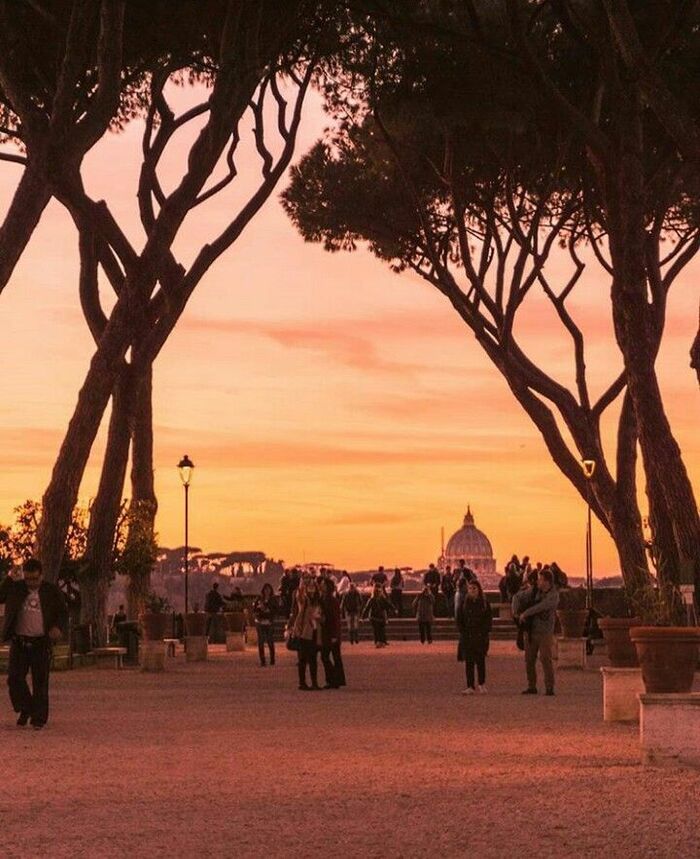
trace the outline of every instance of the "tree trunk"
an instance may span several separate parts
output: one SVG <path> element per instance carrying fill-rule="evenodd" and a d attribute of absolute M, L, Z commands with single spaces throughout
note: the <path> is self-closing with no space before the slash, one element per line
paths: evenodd
<path fill-rule="evenodd" d="M 607 194 L 610 253 L 614 271 L 612 287 L 613 317 L 617 341 L 623 354 L 629 393 L 633 405 L 636 424 L 649 490 L 654 496 L 655 515 L 651 524 L 666 523 L 653 537 L 657 552 L 668 560 L 664 575 L 677 583 L 684 569 L 694 570 L 696 586 L 700 585 L 700 520 L 692 487 L 665 412 L 655 370 L 655 361 L 658 350 L 659 303 L 664 302 L 661 296 L 653 296 L 657 306 L 649 300 L 649 286 L 645 264 L 646 256 L 646 206 L 639 107 L 630 93 L 628 97 L 627 114 L 621 117 L 620 151 L 610 167 Z M 678 559 L 675 569 L 669 565 Z"/>
<path fill-rule="evenodd" d="M 81 578 L 81 594 L 89 593 L 89 597 L 81 602 L 81 623 L 92 623 L 99 646 L 104 645 L 105 625 L 101 621 L 106 615 L 106 601 L 113 576 L 115 535 L 119 516 L 129 453 L 131 417 L 133 398 L 133 383 L 130 366 L 124 363 L 112 397 L 112 412 L 110 420 L 107 443 L 98 490 L 90 511 L 86 551 L 86 569 Z"/>
<path fill-rule="evenodd" d="M 609 514 L 611 529 L 619 556 L 626 590 L 630 595 L 650 583 L 649 567 L 646 552 L 642 522 L 637 500 L 637 448 L 638 440 L 633 405 L 629 391 L 625 391 L 622 407 L 618 423 L 617 442 L 616 487 Z"/>
<path fill-rule="evenodd" d="M 91 576 L 84 579 L 80 577 L 81 613 L 81 622 L 90 623 L 92 627 L 93 641 L 94 646 L 104 646 L 107 640 L 108 628 L 107 602 L 109 591 L 109 581 Z"/>
<path fill-rule="evenodd" d="M 42 156 L 35 156 L 27 165 L 17 187 L 3 223 L 0 227 L 0 294 L 7 284 L 21 255 L 29 241 L 51 197 L 51 193 L 47 181 Z"/>
<path fill-rule="evenodd" d="M 158 507 L 154 483 L 153 450 L 152 391 L 152 365 L 148 364 L 138 377 L 135 394 L 132 434 L 131 511 L 140 518 L 138 524 L 140 532 L 137 538 L 130 527 L 127 542 L 143 537 L 143 531 L 152 536 L 155 532 L 155 520 Z M 127 587 L 128 616 L 132 619 L 137 619 L 143 611 L 146 597 L 150 589 L 150 578 L 151 570 L 140 570 L 136 569 L 129 576 Z"/>
<path fill-rule="evenodd" d="M 92 360 L 53 470 L 51 480 L 42 500 L 42 516 L 37 535 L 37 552 L 42 562 L 47 581 L 55 581 L 65 550 L 65 542 L 72 512 L 77 500 L 80 485 L 92 446 L 130 343 L 127 307 L 120 300 L 115 307 L 104 335 Z"/>

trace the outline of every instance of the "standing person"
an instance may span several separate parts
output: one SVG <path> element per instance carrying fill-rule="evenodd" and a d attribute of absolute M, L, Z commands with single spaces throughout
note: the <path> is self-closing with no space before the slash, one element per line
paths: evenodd
<path fill-rule="evenodd" d="M 506 568 L 505 585 L 506 597 L 506 601 L 512 601 L 513 598 L 520 590 L 525 579 L 526 581 L 532 572 L 530 568 L 528 573 L 524 573 L 520 565 L 517 561 L 517 556 L 513 556 L 513 558 Z"/>
<path fill-rule="evenodd" d="M 372 595 L 364 607 L 363 617 L 369 617 L 373 630 L 375 647 L 382 648 L 387 646 L 386 628 L 388 615 L 389 612 L 394 612 L 393 606 L 386 596 L 382 588 L 379 584 L 375 584 Z"/>
<path fill-rule="evenodd" d="M 207 593 L 205 598 L 204 609 L 207 614 L 206 632 L 206 636 L 209 637 L 214 614 L 220 613 L 224 605 L 224 600 L 219 591 L 219 582 L 214 582 L 211 588 Z"/>
<path fill-rule="evenodd" d="M 432 625 L 434 618 L 434 605 L 435 601 L 430 588 L 426 585 L 423 590 L 415 599 L 413 603 L 413 609 L 418 623 L 420 641 L 423 645 L 427 639 L 427 644 L 432 644 Z"/>
<path fill-rule="evenodd" d="M 274 618 L 277 611 L 277 605 L 272 586 L 267 582 L 262 588 L 260 596 L 253 603 L 253 616 L 257 631 L 258 649 L 261 668 L 266 666 L 265 649 L 265 643 L 268 645 L 270 665 L 275 665 L 274 626 Z"/>
<path fill-rule="evenodd" d="M 340 581 L 337 587 L 337 595 L 341 600 L 349 590 L 352 583 L 352 579 L 347 571 L 343 571 Z"/>
<path fill-rule="evenodd" d="M 290 636 L 299 640 L 298 664 L 299 690 L 319 690 L 317 674 L 318 667 L 317 662 L 318 650 L 321 644 L 321 632 L 322 612 L 317 582 L 309 576 L 308 580 L 302 580 L 297 588 L 289 623 Z M 308 666 L 311 685 L 306 684 L 306 670 Z"/>
<path fill-rule="evenodd" d="M 118 628 L 118 624 L 122 623 L 127 621 L 127 615 L 124 609 L 124 605 L 120 604 L 117 611 L 113 616 L 111 626 L 112 630 L 116 632 Z"/>
<path fill-rule="evenodd" d="M 380 565 L 375 573 L 371 576 L 371 585 L 380 585 L 384 593 L 386 592 L 386 588 L 388 580 L 388 577 L 383 566 Z"/>
<path fill-rule="evenodd" d="M 402 596 L 404 585 L 404 579 L 400 569 L 396 568 L 390 582 L 390 598 L 397 617 L 400 617 L 402 612 Z"/>
<path fill-rule="evenodd" d="M 362 596 L 355 583 L 351 582 L 348 592 L 343 596 L 341 604 L 341 610 L 346 619 L 348 627 L 350 644 L 359 643 L 359 625 L 362 608 Z"/>
<path fill-rule="evenodd" d="M 446 617 L 451 617 L 454 613 L 454 602 L 455 586 L 452 572 L 449 565 L 445 570 L 441 580 L 441 588 L 446 606 Z"/>
<path fill-rule="evenodd" d="M 278 590 L 280 597 L 281 606 L 284 616 L 288 618 L 291 611 L 293 592 L 293 581 L 289 570 L 285 569 L 283 572 L 279 583 Z"/>
<path fill-rule="evenodd" d="M 537 675 L 536 662 L 539 655 L 543 670 L 546 695 L 553 696 L 555 683 L 552 652 L 557 607 L 559 603 L 559 592 L 553 584 L 553 576 L 550 570 L 543 569 L 538 575 L 537 586 L 534 597 L 526 607 L 522 607 L 522 601 L 518 603 L 517 620 L 519 624 L 529 623 L 529 628 L 525 636 L 525 654 L 528 685 L 523 694 L 537 694 Z M 516 603 L 514 599 L 514 617 Z"/>
<path fill-rule="evenodd" d="M 324 689 L 336 689 L 346 685 L 346 680 L 341 652 L 341 640 L 342 634 L 340 601 L 335 593 L 336 589 L 335 582 L 330 579 L 326 579 L 323 584 L 324 590 L 321 595 L 323 617 L 321 658 L 323 663 L 326 683 Z"/>
<path fill-rule="evenodd" d="M 432 562 L 423 577 L 423 585 L 428 586 L 435 600 L 437 600 L 441 581 L 440 573 Z"/>
<path fill-rule="evenodd" d="M 240 586 L 235 586 L 229 596 L 222 599 L 229 603 L 227 607 L 228 612 L 245 612 L 245 599 Z"/>
<path fill-rule="evenodd" d="M 49 677 L 52 645 L 66 633 L 68 625 L 68 613 L 64 598 L 56 585 L 43 581 L 42 563 L 36 559 L 27 559 L 22 566 L 23 579 L 18 571 L 12 571 L 0 584 L 0 604 L 6 604 L 2 640 L 10 642 L 8 673 L 8 688 L 13 709 L 18 714 L 17 725 L 23 727 L 30 721 L 34 729 L 42 729 L 47 722 L 49 714 Z M 31 671 L 32 689 L 28 686 L 27 675 Z"/>
<path fill-rule="evenodd" d="M 454 619 L 457 620 L 464 600 L 466 598 L 467 586 L 467 580 L 461 577 L 458 581 L 454 599 Z"/>
<path fill-rule="evenodd" d="M 465 559 L 461 558 L 459 562 L 458 572 L 459 576 L 469 582 L 473 581 L 477 579 L 477 577 L 473 571 L 468 567 L 466 565 Z"/>
<path fill-rule="evenodd" d="M 465 662 L 467 686 L 462 694 L 486 693 L 486 657 L 489 647 L 489 637 L 492 626 L 492 616 L 491 609 L 483 593 L 482 586 L 478 580 L 466 583 L 466 594 L 457 617 L 460 634 L 461 649 Z M 475 687 L 475 667 L 478 682 Z"/>
<path fill-rule="evenodd" d="M 568 576 L 559 566 L 556 562 L 552 562 L 549 566 L 553 577 L 553 585 L 559 590 L 564 589 L 568 587 Z"/>

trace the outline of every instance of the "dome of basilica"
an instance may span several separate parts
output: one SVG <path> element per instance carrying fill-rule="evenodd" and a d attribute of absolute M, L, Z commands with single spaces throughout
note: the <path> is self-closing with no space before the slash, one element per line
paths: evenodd
<path fill-rule="evenodd" d="M 469 566 L 469 559 L 485 558 L 489 559 L 493 558 L 493 552 L 491 544 L 486 535 L 475 526 L 473 514 L 469 508 L 464 518 L 463 527 L 453 534 L 447 544 L 445 551 L 446 558 L 458 560 L 463 557 Z"/>
<path fill-rule="evenodd" d="M 450 537 L 439 561 L 439 567 L 443 570 L 448 566 L 452 568 L 459 566 L 460 560 L 464 560 L 466 566 L 474 571 L 485 589 L 495 589 L 498 585 L 499 576 L 496 572 L 496 564 L 491 543 L 487 536 L 475 526 L 474 517 L 469 506 L 467 512 L 464 517 L 463 526 Z"/>

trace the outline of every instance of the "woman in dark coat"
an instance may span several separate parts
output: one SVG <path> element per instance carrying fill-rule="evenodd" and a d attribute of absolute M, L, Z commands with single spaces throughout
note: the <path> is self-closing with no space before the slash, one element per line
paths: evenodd
<path fill-rule="evenodd" d="M 492 616 L 490 607 L 483 593 L 481 585 L 478 581 L 468 582 L 466 596 L 457 615 L 457 619 L 460 631 L 461 643 L 461 648 L 465 661 L 467 687 L 462 694 L 486 693 L 485 681 L 486 677 L 485 661 L 489 646 L 489 636 L 492 625 Z M 478 675 L 478 684 L 475 689 L 475 667 Z"/>
<path fill-rule="evenodd" d="M 323 591 L 321 595 L 323 615 L 321 659 L 324 667 L 326 682 L 325 689 L 336 689 L 346 685 L 346 681 L 341 652 L 341 615 L 340 602 L 336 594 L 336 584 L 330 579 L 324 579 L 321 586 Z"/>

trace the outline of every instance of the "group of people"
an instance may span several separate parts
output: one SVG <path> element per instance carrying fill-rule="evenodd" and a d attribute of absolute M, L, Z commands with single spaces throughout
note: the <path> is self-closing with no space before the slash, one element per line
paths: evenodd
<path fill-rule="evenodd" d="M 304 575 L 295 590 L 286 631 L 287 648 L 297 651 L 298 688 L 303 691 L 313 691 L 321 689 L 337 689 L 346 685 L 346 680 L 341 651 L 342 630 L 341 625 L 341 602 L 337 594 L 335 580 L 326 576 Z M 318 681 L 318 657 L 320 653 L 326 683 L 322 688 Z"/>
<path fill-rule="evenodd" d="M 372 578 L 372 591 L 366 602 L 351 577 L 344 572 L 339 583 L 324 570 L 319 575 L 301 574 L 296 578 L 285 572 L 279 589 L 280 603 L 268 582 L 253 603 L 252 613 L 257 632 L 260 666 L 275 665 L 274 619 L 281 613 L 287 617 L 285 637 L 288 649 L 296 651 L 299 690 L 337 689 L 347 684 L 342 657 L 342 618 L 346 619 L 351 644 L 358 643 L 360 618 L 370 619 L 376 648 L 387 647 L 386 629 L 388 617 L 401 611 L 395 593 L 404 591 L 400 569 L 390 579 L 381 567 Z M 41 562 L 31 558 L 0 582 L 0 603 L 6 604 L 1 641 L 10 643 L 8 686 L 18 725 L 40 729 L 47 723 L 49 708 L 49 672 L 52 644 L 68 632 L 68 612 L 61 589 L 43 580 Z M 462 562 L 456 570 L 442 574 L 432 565 L 425 574 L 421 593 L 412 601 L 421 643 L 432 644 L 432 625 L 439 593 L 446 600 L 459 631 L 458 659 L 465 662 L 466 685 L 463 694 L 486 693 L 486 662 L 492 624 L 491 609 L 477 576 Z M 519 644 L 525 653 L 527 687 L 522 694 L 538 694 L 537 661 L 542 663 L 545 695 L 555 695 L 555 678 L 553 664 L 554 629 L 560 588 L 566 586 L 566 576 L 556 564 L 531 566 L 526 556 L 521 563 L 514 555 L 506 569 L 503 593 L 510 599 L 515 620 L 519 627 Z M 228 597 L 221 596 L 215 583 L 207 596 L 205 611 L 215 614 L 227 605 L 230 610 L 244 610 L 244 597 L 239 587 Z M 318 656 L 324 669 L 324 687 L 319 686 Z M 27 674 L 32 673 L 32 690 L 27 683 Z"/>
<path fill-rule="evenodd" d="M 555 561 L 545 565 L 540 561 L 531 565 L 529 556 L 524 556 L 521 562 L 517 555 L 513 555 L 510 560 L 505 566 L 504 573 L 499 582 L 499 589 L 503 602 L 510 602 L 528 581 L 536 581 L 541 571 L 551 571 L 554 585 L 557 589 L 566 588 L 568 584 L 568 577 Z"/>

